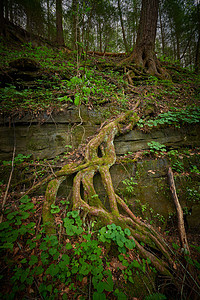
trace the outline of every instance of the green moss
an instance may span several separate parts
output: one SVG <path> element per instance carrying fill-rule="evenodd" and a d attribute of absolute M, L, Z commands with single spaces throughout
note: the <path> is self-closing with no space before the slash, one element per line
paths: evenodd
<path fill-rule="evenodd" d="M 64 177 L 60 177 L 60 178 L 52 180 L 49 183 L 46 190 L 45 199 L 42 212 L 43 224 L 45 224 L 46 233 L 49 235 L 51 234 L 55 234 L 56 232 L 56 228 L 54 220 L 54 216 L 51 213 L 51 205 L 54 204 L 55 204 L 56 197 L 58 189 L 61 183 L 65 178 Z"/>

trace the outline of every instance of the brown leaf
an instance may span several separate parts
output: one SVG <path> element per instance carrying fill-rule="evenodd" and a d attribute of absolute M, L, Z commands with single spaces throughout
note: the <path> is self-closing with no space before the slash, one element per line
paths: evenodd
<path fill-rule="evenodd" d="M 84 277 L 81 282 L 81 284 L 82 286 L 87 285 L 87 277 Z"/>

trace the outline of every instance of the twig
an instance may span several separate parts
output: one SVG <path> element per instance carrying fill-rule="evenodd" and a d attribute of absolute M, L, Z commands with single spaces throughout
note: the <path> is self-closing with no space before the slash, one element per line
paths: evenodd
<path fill-rule="evenodd" d="M 56 179 L 57 176 L 54 172 L 52 167 L 47 160 L 47 163 L 52 173 L 55 177 Z"/>
<path fill-rule="evenodd" d="M 12 166 L 8 182 L 6 190 L 3 201 L 2 206 L 2 211 L 4 207 L 7 199 L 8 192 L 10 185 L 13 173 L 14 167 L 14 162 L 15 156 L 16 146 L 14 145 L 13 151 L 12 162 Z M 3 217 L 3 212 L 0 217 L 0 223 L 2 223 Z"/>

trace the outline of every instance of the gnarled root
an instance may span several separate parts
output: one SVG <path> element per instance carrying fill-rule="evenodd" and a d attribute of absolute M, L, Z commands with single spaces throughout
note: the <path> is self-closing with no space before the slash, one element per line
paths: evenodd
<path fill-rule="evenodd" d="M 123 114 L 102 128 L 98 135 L 91 139 L 86 147 L 85 156 L 85 160 L 81 163 L 75 163 L 65 166 L 59 171 L 55 173 L 56 178 L 52 179 L 49 183 L 46 190 L 45 201 L 43 209 L 43 222 L 47 223 L 46 227 L 48 234 L 54 234 L 56 229 L 53 223 L 53 218 L 50 212 L 51 205 L 55 202 L 58 190 L 60 185 L 66 177 L 71 174 L 76 174 L 73 183 L 73 189 L 72 202 L 74 211 L 80 209 L 91 215 L 100 219 L 103 224 L 107 224 L 114 223 L 121 226 L 124 229 L 129 228 L 131 232 L 130 238 L 135 241 L 136 248 L 142 257 L 149 258 L 156 269 L 163 274 L 172 277 L 170 270 L 174 268 L 174 264 L 170 255 L 169 250 L 163 240 L 162 236 L 151 226 L 137 218 L 120 197 L 115 193 L 110 174 L 109 169 L 116 161 L 116 155 L 113 141 L 116 134 L 132 129 L 138 120 L 138 116 L 132 111 Z M 96 193 L 93 183 L 93 178 L 96 173 L 100 174 L 104 187 L 108 197 L 109 209 L 106 209 Z M 123 216 L 119 212 L 119 206 L 125 214 Z M 160 253 L 159 257 L 155 254 L 154 250 Z M 139 243 L 144 242 L 144 247 Z M 83 192 L 81 195 L 81 188 L 83 188 Z"/>

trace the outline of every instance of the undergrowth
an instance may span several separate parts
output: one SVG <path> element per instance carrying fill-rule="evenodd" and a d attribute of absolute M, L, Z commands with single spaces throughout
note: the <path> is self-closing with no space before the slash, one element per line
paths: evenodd
<path fill-rule="evenodd" d="M 134 284 L 135 276 L 141 276 L 150 272 L 157 272 L 151 266 L 151 260 L 140 260 L 137 256 L 133 257 L 130 251 L 135 247 L 134 242 L 129 239 L 130 233 L 129 229 L 122 230 L 122 228 L 113 224 L 108 225 L 98 230 L 94 230 L 95 226 L 95 222 L 90 220 L 81 220 L 79 211 L 70 211 L 67 200 L 62 200 L 59 205 L 52 206 L 52 212 L 57 217 L 58 235 L 47 236 L 45 233 L 45 224 L 41 225 L 38 221 L 36 213 L 37 203 L 35 203 L 27 196 L 23 196 L 16 210 L 16 204 L 12 204 L 5 209 L 3 222 L 0 225 L 2 268 L 1 277 L 2 284 L 1 299 L 14 299 L 18 298 L 23 299 L 27 297 L 40 297 L 43 299 L 69 299 L 68 294 L 73 295 L 73 299 L 108 299 L 113 295 L 117 299 L 127 299 L 127 290 L 122 288 L 125 283 L 129 285 Z M 118 265 L 117 269 L 112 269 L 112 256 L 107 255 L 113 248 L 116 248 L 114 255 Z M 60 211 L 62 211 L 63 219 L 58 218 Z M 120 285 L 117 279 L 120 277 Z"/>

